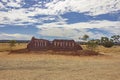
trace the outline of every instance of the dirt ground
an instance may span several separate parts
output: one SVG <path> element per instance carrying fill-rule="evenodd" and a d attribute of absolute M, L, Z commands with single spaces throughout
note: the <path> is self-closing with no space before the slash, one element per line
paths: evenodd
<path fill-rule="evenodd" d="M 0 52 L 0 80 L 120 80 L 120 52 L 114 53 L 103 53 L 106 55 L 100 56 L 73 56 L 55 55 L 50 55 L 30 53 L 22 54 L 12 54 L 8 55 L 8 52 Z"/>

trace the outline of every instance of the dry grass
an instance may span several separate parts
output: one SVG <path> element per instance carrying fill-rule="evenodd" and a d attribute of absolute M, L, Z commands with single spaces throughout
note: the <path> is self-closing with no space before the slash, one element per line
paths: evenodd
<path fill-rule="evenodd" d="M 99 46 L 97 50 L 101 52 L 102 53 L 107 54 L 104 56 L 71 56 L 57 55 L 39 54 L 32 52 L 34 53 L 18 54 L 12 54 L 8 55 L 8 52 L 0 52 L 0 80 L 120 80 L 120 48 L 119 46 L 115 47 L 117 46 L 108 49 L 101 46 Z M 17 46 L 13 49 L 20 49 L 25 47 L 26 45 L 27 44 L 20 45 L 22 46 Z M 5 48 L 0 48 L 0 49 L 4 49 Z M 3 46 L 5 47 L 4 44 Z"/>
<path fill-rule="evenodd" d="M 10 51 L 10 48 L 9 43 L 0 43 L 0 49 L 1 53 L 3 51 Z M 13 50 L 22 49 L 27 47 L 27 43 L 22 43 L 18 44 L 15 44 L 17 45 L 13 47 Z"/>
<path fill-rule="evenodd" d="M 114 46 L 111 48 L 106 48 L 102 46 L 98 46 L 95 50 L 96 51 L 104 53 L 115 53 L 120 52 L 120 46 Z M 9 43 L 0 43 L 0 51 L 9 51 L 10 49 Z M 17 43 L 15 47 L 13 47 L 13 50 L 23 49 L 27 47 L 27 43 L 21 43 L 20 45 L 18 44 Z M 83 49 L 86 49 L 86 46 L 84 45 L 82 45 Z"/>
<path fill-rule="evenodd" d="M 32 53 L 30 54 L 15 54 L 7 55 L 7 52 L 1 52 L 0 55 L 0 80 L 119 80 L 120 78 L 120 61 L 119 59 L 120 57 L 104 56 L 100 56 L 86 57 L 69 56 L 55 55 L 46 55 L 42 54 L 42 55 Z"/>
<path fill-rule="evenodd" d="M 94 50 L 101 53 L 119 53 L 120 51 L 120 46 L 114 46 L 110 48 L 106 48 L 102 46 L 99 46 Z M 82 45 L 83 49 L 87 49 L 85 45 Z"/>

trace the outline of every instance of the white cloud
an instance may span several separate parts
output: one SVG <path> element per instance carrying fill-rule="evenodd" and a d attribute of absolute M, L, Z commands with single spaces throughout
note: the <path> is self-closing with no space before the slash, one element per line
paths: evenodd
<path fill-rule="evenodd" d="M 1 16 L 0 20 L 0 24 L 11 24 L 15 23 L 20 24 L 23 22 L 32 22 L 30 23 L 34 22 L 38 22 L 34 19 L 28 17 L 30 16 L 34 16 L 36 14 L 32 13 L 26 13 L 26 9 L 14 9 L 16 10 L 12 9 L 11 11 L 5 12 L 0 12 L 0 16 Z"/>
<path fill-rule="evenodd" d="M 87 29 L 78 29 L 66 28 L 62 28 L 56 27 L 54 28 L 41 28 L 39 32 L 37 33 L 43 36 L 55 37 L 55 38 L 59 37 L 60 38 L 64 38 L 65 40 L 65 38 L 69 39 L 73 39 L 77 41 L 79 40 L 79 37 L 81 37 L 85 34 L 89 35 L 91 39 L 92 37 L 92 39 L 95 38 L 99 38 L 103 36 L 107 36 L 108 35 L 101 32 L 97 32 L 95 33 L 91 31 L 90 31 Z"/>
<path fill-rule="evenodd" d="M 42 25 L 37 26 L 38 29 L 41 29 L 39 33 L 40 34 L 44 36 L 52 36 L 65 37 L 72 38 L 77 40 L 78 37 L 84 34 L 88 34 L 94 38 L 102 36 L 104 36 L 104 34 L 99 32 L 96 34 L 87 30 L 89 28 L 100 28 L 113 34 L 120 34 L 119 29 L 120 31 L 120 21 L 105 21 L 107 20 L 99 21 L 81 22 L 82 23 L 68 24 L 66 23 L 66 19 L 64 19 L 60 16 L 58 15 L 68 12 L 72 12 L 85 13 L 88 15 L 94 16 L 104 14 L 116 12 L 120 10 L 120 0 L 54 0 L 48 3 L 46 3 L 45 7 L 47 8 L 43 9 L 38 6 L 41 4 L 35 4 L 35 6 L 34 7 L 30 6 L 29 8 L 20 8 L 25 4 L 24 0 L 3 0 L 1 1 L 6 3 L 8 4 L 4 5 L 0 2 L 0 9 L 4 9 L 6 10 L 8 6 L 11 7 L 16 7 L 13 9 L 8 9 L 8 12 L 2 11 L 0 11 L 0 24 L 7 24 L 18 25 L 22 25 L 36 23 L 43 23 L 44 20 L 56 20 L 56 22 L 49 23 L 45 23 Z M 10 38 L 15 38 L 19 39 L 18 35 L 19 36 L 23 37 L 22 36 L 21 34 L 10 34 L 2 33 L 0 36 L 1 39 L 3 39 L 2 37 L 6 36 Z M 30 16 L 32 17 L 36 15 L 51 15 L 46 17 L 40 18 L 30 18 Z M 19 9 L 14 9 L 17 7 Z M 23 23 L 26 22 L 25 24 Z"/>
<path fill-rule="evenodd" d="M 23 3 L 23 0 L 2 0 L 2 1 L 7 3 L 6 6 L 13 7 L 21 7 L 21 3 Z"/>
<path fill-rule="evenodd" d="M 31 18 L 34 16 L 39 15 L 39 11 L 35 12 L 29 11 L 31 9 L 27 8 L 29 9 L 24 9 L 20 8 L 22 9 L 13 9 L 7 12 L 0 12 L 0 18 L 1 16 L 0 20 L 0 24 L 10 24 L 14 25 L 12 24 L 17 25 L 27 25 L 31 23 L 31 24 L 34 23 L 43 23 L 43 21 L 47 20 L 51 20 L 60 21 L 62 21 L 60 20 L 64 21 L 67 19 L 63 19 L 61 16 L 57 15 L 50 15 L 42 17 L 35 19 L 37 18 Z M 26 24 L 24 24 L 25 21 Z"/>
<path fill-rule="evenodd" d="M 120 22 L 118 21 L 119 22 L 115 21 L 117 22 L 107 21 L 103 20 L 105 21 L 97 21 L 85 22 L 73 24 L 67 24 L 63 22 L 59 22 L 44 24 L 36 27 L 41 30 L 37 33 L 43 36 L 49 36 L 56 37 L 60 37 L 72 39 L 78 40 L 79 37 L 85 35 L 83 34 L 87 34 L 92 38 L 99 38 L 103 36 L 108 36 L 108 34 L 103 33 L 99 31 L 90 31 L 89 29 L 97 28 L 98 29 L 103 30 L 110 34 L 120 34 L 119 29 L 120 31 Z"/>
<path fill-rule="evenodd" d="M 0 20 L 0 24 L 11 24 L 18 22 L 16 23 L 29 22 L 37 22 L 41 20 L 28 18 L 30 17 L 28 16 L 43 15 L 57 15 L 72 11 L 75 12 L 77 12 L 82 13 L 87 12 L 87 14 L 93 16 L 103 14 L 109 13 L 113 12 L 118 11 L 120 10 L 120 0 L 54 0 L 50 2 L 45 5 L 48 8 L 42 9 L 44 8 L 30 6 L 30 7 L 26 9 L 24 8 L 20 8 L 25 4 L 29 4 L 27 3 L 26 3 L 22 0 L 2 0 L 3 2 L 7 2 L 7 5 L 3 5 L 0 1 L 0 8 L 2 8 L 7 9 L 7 6 L 14 7 L 19 7 L 19 9 L 9 9 L 8 8 L 8 12 L 6 12 L 0 11 L 0 16 L 1 16 Z M 4 20 L 4 18 L 6 18 L 9 20 Z M 20 21 L 15 21 L 19 19 L 20 19 Z M 37 5 L 41 5 L 39 4 L 34 4 Z"/>
<path fill-rule="evenodd" d="M 11 2 L 7 4 L 7 6 L 14 7 L 20 7 L 20 4 L 14 3 L 15 2 Z"/>
<path fill-rule="evenodd" d="M 1 2 L 0 4 L 0 8 L 4 8 L 4 6 Z"/>
<path fill-rule="evenodd" d="M 64 22 L 60 22 L 48 23 L 38 26 L 36 27 L 39 28 L 43 28 L 41 27 L 50 28 L 60 27 L 67 28 L 79 29 L 84 28 L 101 28 L 113 26 L 113 27 L 116 26 L 120 27 L 120 21 L 110 21 L 104 20 L 102 21 L 95 21 L 85 22 L 70 24 L 68 24 Z"/>
<path fill-rule="evenodd" d="M 103 29 L 111 33 L 116 35 L 120 35 L 120 23 L 118 26 L 112 27 L 114 26 L 103 28 Z"/>
<path fill-rule="evenodd" d="M 80 13 L 83 12 L 88 12 L 88 14 L 93 16 L 96 15 L 104 14 L 120 10 L 120 5 L 119 7 L 120 3 L 120 0 L 69 0 L 59 1 L 55 0 L 52 2 L 47 4 L 46 6 L 47 6 L 49 11 L 51 10 L 52 12 L 50 13 L 58 13 L 56 14 L 61 13 L 63 13 L 71 11 L 80 12 Z"/>
<path fill-rule="evenodd" d="M 8 0 L 0 0 L 3 2 L 8 2 Z"/>
<path fill-rule="evenodd" d="M 27 40 L 31 39 L 32 35 L 22 34 L 16 33 L 14 34 L 2 33 L 0 35 L 0 40 L 7 39 L 9 39 L 14 40 L 12 39 L 19 40 L 23 40 L 21 39 L 26 40 Z"/>

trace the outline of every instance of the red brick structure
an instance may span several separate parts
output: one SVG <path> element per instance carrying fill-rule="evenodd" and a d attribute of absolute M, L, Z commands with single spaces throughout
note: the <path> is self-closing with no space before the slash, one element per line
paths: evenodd
<path fill-rule="evenodd" d="M 27 48 L 29 50 L 39 50 L 37 51 L 42 50 L 68 50 L 66 51 L 71 50 L 82 50 L 82 47 L 79 45 L 73 40 L 60 40 L 56 39 L 51 42 L 47 40 L 43 39 L 37 39 L 33 37 L 32 37 L 31 41 L 28 43 Z"/>
<path fill-rule="evenodd" d="M 74 40 L 59 40 L 55 39 L 56 40 L 53 40 L 52 44 L 53 46 L 53 50 L 82 50 L 82 47 L 77 44 L 76 43 Z"/>
<path fill-rule="evenodd" d="M 33 37 L 32 37 L 31 41 L 28 43 L 27 48 L 29 50 L 42 50 L 45 49 L 43 50 L 47 49 L 45 50 L 49 49 L 50 43 L 48 40 L 41 39 L 37 39 Z"/>

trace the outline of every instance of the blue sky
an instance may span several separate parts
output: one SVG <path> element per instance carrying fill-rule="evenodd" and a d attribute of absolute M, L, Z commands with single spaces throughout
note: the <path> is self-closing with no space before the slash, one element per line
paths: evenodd
<path fill-rule="evenodd" d="M 91 39 L 95 38 L 99 38 L 103 36 L 105 36 L 109 37 L 116 34 L 120 35 L 120 0 L 99 0 L 101 1 L 95 0 L 0 0 L 0 40 L 3 39 L 23 39 L 27 40 L 31 39 L 32 36 L 34 36 L 38 38 L 50 39 L 51 40 L 56 38 L 59 39 L 70 39 L 79 40 L 79 37 L 83 36 L 85 34 L 89 35 Z"/>

